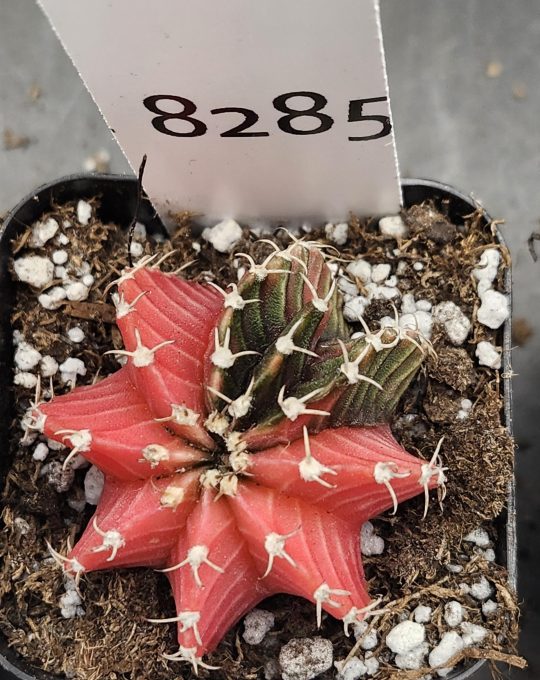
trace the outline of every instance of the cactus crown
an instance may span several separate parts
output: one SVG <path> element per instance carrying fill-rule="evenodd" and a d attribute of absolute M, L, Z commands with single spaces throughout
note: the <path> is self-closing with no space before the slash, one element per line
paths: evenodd
<path fill-rule="evenodd" d="M 214 421 L 220 422 L 219 433 L 227 442 L 235 441 L 252 450 L 298 437 L 301 433 L 300 424 L 315 433 L 327 427 L 372 425 L 387 421 L 421 363 L 424 351 L 421 337 L 412 330 L 405 331 L 397 326 L 372 333 L 362 319 L 363 331 L 351 336 L 351 329 L 343 317 L 341 296 L 332 269 L 326 264 L 322 245 L 297 242 L 285 250 L 276 250 L 259 265 L 246 255 L 250 266 L 237 285 L 231 283 L 226 292 L 219 288 L 224 298 L 224 308 L 218 320 L 207 351 L 205 367 L 206 402 L 210 417 L 210 430 Z"/>

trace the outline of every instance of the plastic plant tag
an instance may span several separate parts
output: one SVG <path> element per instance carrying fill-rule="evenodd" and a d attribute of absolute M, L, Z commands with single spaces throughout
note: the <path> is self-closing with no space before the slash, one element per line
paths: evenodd
<path fill-rule="evenodd" d="M 195 2 L 188 0 L 111 0 L 105 3 L 92 0 L 39 0 L 134 169 L 148 156 L 144 187 L 164 220 L 171 211 L 186 210 L 204 214 L 206 222 L 231 216 L 241 220 L 303 222 L 313 219 L 344 220 L 350 211 L 372 214 L 396 212 L 401 204 L 377 0 L 340 0 L 339 4 L 316 0 L 230 1 L 221 3 Z"/>

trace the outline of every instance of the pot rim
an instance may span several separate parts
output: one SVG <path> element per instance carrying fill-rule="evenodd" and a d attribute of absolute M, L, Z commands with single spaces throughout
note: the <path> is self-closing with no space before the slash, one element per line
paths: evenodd
<path fill-rule="evenodd" d="M 43 184 L 24 198 L 7 214 L 0 228 L 0 248 L 6 237 L 11 238 L 14 231 L 31 221 L 38 219 L 37 214 L 49 209 L 53 200 L 73 200 L 77 198 L 89 198 L 113 188 L 124 201 L 130 198 L 131 216 L 135 211 L 135 189 L 137 180 L 134 176 L 105 173 L 74 173 Z M 458 190 L 447 184 L 433 180 L 405 178 L 401 180 L 405 206 L 409 206 L 429 198 L 437 200 L 448 200 L 457 216 L 462 217 L 477 209 L 481 210 L 486 224 L 490 224 L 492 219 L 477 199 Z M 515 492 L 515 480 L 514 473 L 508 487 L 507 508 L 496 521 L 505 528 L 505 539 L 504 553 L 510 588 L 517 592 L 517 546 Z M 8 674 L 2 677 L 20 680 L 58 680 L 61 676 L 53 675 L 33 667 L 15 652 L 8 648 L 1 635 L 0 640 L 0 669 Z M 501 375 L 503 383 L 505 428 L 513 435 L 511 367 L 511 315 L 503 326 L 503 371 Z M 151 222 L 155 229 L 164 233 L 164 229 L 149 201 L 146 197 L 141 207 L 141 220 L 147 223 Z M 448 680 L 464 680 L 471 677 L 485 664 L 486 660 L 479 660 L 469 666 L 448 676 Z M 505 276 L 505 294 L 512 310 L 511 290 L 512 286 L 511 267 L 507 268 Z M 8 255 L 7 251 L 0 254 L 0 270 L 4 270 Z M 506 245 L 500 230 L 496 227 L 495 232 L 500 245 Z M 117 220 L 128 225 L 130 220 Z M 11 362 L 6 370 L 11 371 Z"/>

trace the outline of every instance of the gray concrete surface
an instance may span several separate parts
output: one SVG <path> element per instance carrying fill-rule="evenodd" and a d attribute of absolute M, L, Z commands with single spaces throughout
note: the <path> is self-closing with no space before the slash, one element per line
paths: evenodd
<path fill-rule="evenodd" d="M 514 351 L 515 428 L 518 445 L 518 482 L 520 561 L 520 595 L 524 602 L 522 653 L 529 659 L 530 669 L 512 674 L 514 678 L 540 678 L 540 596 L 534 564 L 539 555 L 538 521 L 540 498 L 537 488 L 540 470 L 540 401 L 536 387 L 540 382 L 540 354 L 537 347 L 540 328 L 540 262 L 534 263 L 527 249 L 527 236 L 540 226 L 540 1 L 532 0 L 381 0 L 382 14 L 394 116 L 401 167 L 404 176 L 427 177 L 445 181 L 480 198 L 493 216 L 506 219 L 504 233 L 511 249 L 514 263 L 515 318 L 527 319 L 535 334 L 527 345 Z M 28 147 L 7 151 L 0 148 L 0 213 L 8 209 L 25 194 L 43 182 L 81 169 L 85 158 L 102 148 L 110 151 L 112 171 L 125 172 L 129 169 L 82 83 L 33 0 L 0 0 L 0 132 L 6 128 L 31 139 Z M 499 77 L 486 77 L 488 63 L 499 62 L 503 67 Z M 29 93 L 35 83 L 41 90 L 41 96 L 34 102 Z"/>

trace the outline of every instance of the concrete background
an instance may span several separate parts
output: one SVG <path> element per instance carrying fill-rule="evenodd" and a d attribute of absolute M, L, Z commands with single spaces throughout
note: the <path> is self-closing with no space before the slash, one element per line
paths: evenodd
<path fill-rule="evenodd" d="M 426 177 L 445 181 L 479 198 L 493 216 L 505 219 L 504 234 L 511 249 L 514 263 L 514 317 L 527 320 L 534 334 L 527 344 L 514 351 L 515 428 L 518 445 L 518 482 L 520 562 L 520 596 L 524 601 L 522 652 L 530 661 L 530 669 L 513 673 L 513 678 L 540 678 L 540 596 L 534 564 L 540 556 L 538 526 L 540 495 L 537 490 L 540 462 L 540 401 L 537 386 L 540 382 L 538 336 L 540 329 L 540 262 L 534 263 L 526 245 L 530 232 L 540 230 L 540 0 L 380 0 L 395 124 L 402 175 L 412 177 Z M 7 128 L 30 139 L 27 147 L 5 150 L 0 140 L 0 214 L 12 207 L 20 198 L 43 182 L 82 169 L 85 158 L 102 149 L 110 154 L 110 169 L 116 173 L 130 170 L 74 69 L 33 0 L 0 0 L 0 133 Z M 488 67 L 495 72 L 495 78 L 487 76 Z M 36 100 L 36 86 L 41 94 Z"/>

